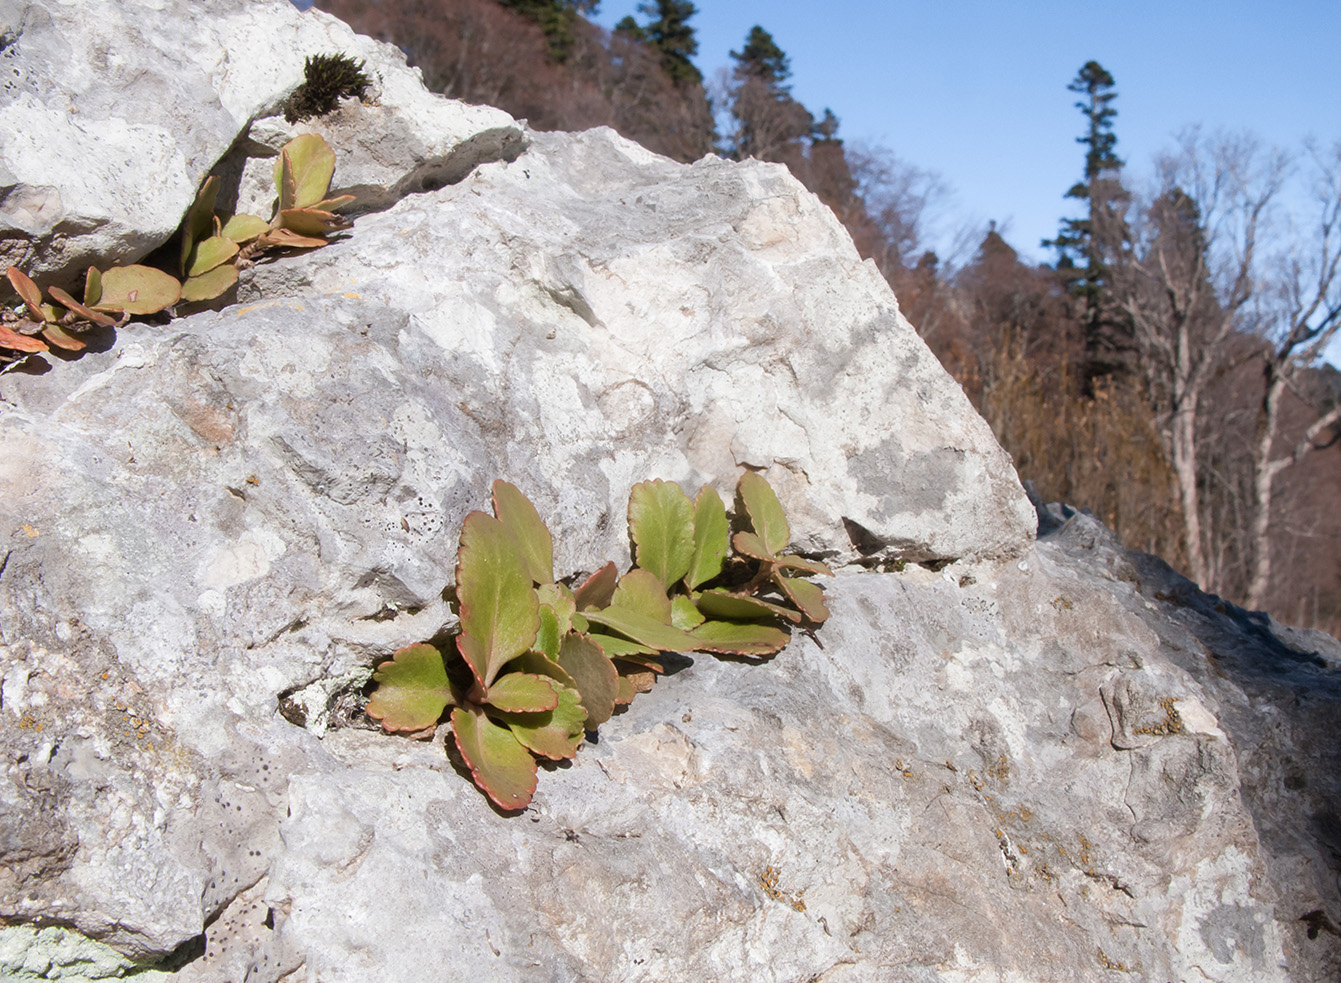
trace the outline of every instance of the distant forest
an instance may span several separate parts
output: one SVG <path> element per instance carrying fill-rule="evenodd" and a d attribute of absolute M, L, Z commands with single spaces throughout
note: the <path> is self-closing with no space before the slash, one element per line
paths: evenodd
<path fill-rule="evenodd" d="M 397 44 L 431 87 L 459 100 L 498 106 L 540 130 L 579 130 L 604 124 L 657 153 L 688 163 L 708 153 L 782 163 L 831 209 L 890 283 L 907 318 L 961 385 L 1040 497 L 1090 509 L 1130 547 L 1159 554 L 1209 591 L 1289 623 L 1341 633 L 1341 377 L 1318 357 L 1341 326 L 1341 145 L 1287 154 L 1244 137 L 1209 137 L 1192 128 L 1155 166 L 1155 188 L 1129 187 L 1117 148 L 1116 81 L 1095 61 L 1083 65 L 1069 87 L 1077 96 L 1077 181 L 1059 192 L 1059 224 L 1051 266 L 1026 263 L 994 228 L 983 229 L 972 259 L 952 269 L 925 244 L 925 219 L 941 191 L 934 177 L 885 151 L 846 147 L 834 111 L 816 114 L 791 96 L 789 59 L 762 25 L 753 27 L 710 83 L 695 64 L 694 5 L 686 0 L 649 0 L 609 32 L 587 20 L 597 0 L 317 0 L 360 32 Z M 1279 213 L 1287 188 L 1313 210 L 1287 229 Z"/>

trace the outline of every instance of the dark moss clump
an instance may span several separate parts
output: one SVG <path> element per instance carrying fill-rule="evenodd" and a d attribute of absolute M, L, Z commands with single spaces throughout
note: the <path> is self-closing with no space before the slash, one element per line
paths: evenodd
<path fill-rule="evenodd" d="M 371 81 L 363 69 L 365 62 L 356 62 L 345 54 L 311 56 L 306 59 L 304 68 L 305 80 L 294 93 L 285 112 L 285 119 L 291 123 L 325 114 L 335 109 L 341 97 L 364 98 Z"/>

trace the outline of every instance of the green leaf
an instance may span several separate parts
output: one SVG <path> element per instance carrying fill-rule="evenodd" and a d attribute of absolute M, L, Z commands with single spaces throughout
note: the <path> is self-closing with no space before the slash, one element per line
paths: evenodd
<path fill-rule="evenodd" d="M 758 623 L 740 623 L 712 620 L 704 623 L 690 633 L 695 640 L 695 647 L 701 650 L 718 653 L 757 656 L 771 655 L 782 649 L 791 638 L 787 633 L 775 627 Z"/>
<path fill-rule="evenodd" d="M 550 659 L 557 659 L 562 634 L 558 618 L 553 608 L 545 604 L 541 604 L 538 609 L 539 619 L 539 627 L 533 648 Z"/>
<path fill-rule="evenodd" d="M 746 472 L 738 482 L 738 493 L 751 520 L 752 528 L 770 554 L 776 554 L 790 543 L 790 529 L 781 504 L 773 490 L 764 477 L 756 472 Z"/>
<path fill-rule="evenodd" d="M 618 674 L 613 664 L 597 643 L 590 638 L 571 634 L 565 636 L 558 662 L 576 681 L 582 704 L 587 714 L 586 729 L 594 729 L 609 719 L 613 711 L 618 687 Z"/>
<path fill-rule="evenodd" d="M 335 155 L 324 139 L 316 134 L 307 133 L 296 137 L 285 145 L 274 168 L 274 179 L 280 200 L 279 211 L 295 208 L 307 208 L 324 200 L 335 170 Z"/>
<path fill-rule="evenodd" d="M 553 543 L 551 535 L 532 502 L 516 486 L 498 479 L 492 486 L 493 508 L 495 515 L 514 536 L 532 579 L 537 584 L 547 584 L 553 582 Z"/>
<path fill-rule="evenodd" d="M 832 576 L 834 571 L 821 561 L 811 560 L 803 557 L 790 554 L 782 554 L 774 557 L 774 562 L 777 568 L 796 570 L 811 574 Z"/>
<path fill-rule="evenodd" d="M 685 584 L 691 591 L 720 574 L 725 556 L 729 548 L 729 527 L 724 504 L 719 494 L 712 487 L 703 487 L 695 498 L 694 517 L 693 552 L 689 569 L 684 578 Z"/>
<path fill-rule="evenodd" d="M 189 276 L 189 259 L 199 241 L 209 237 L 213 229 L 213 213 L 220 185 L 219 177 L 210 174 L 203 182 L 183 221 L 183 236 L 179 272 Z"/>
<path fill-rule="evenodd" d="M 690 598 L 682 595 L 678 595 L 672 599 L 672 608 L 671 623 L 674 627 L 687 631 L 702 623 L 705 619 L 703 614 Z"/>
<path fill-rule="evenodd" d="M 636 567 L 622 577 L 610 600 L 610 607 L 617 607 L 639 613 L 667 625 L 671 624 L 672 604 L 667 596 L 664 582 L 651 571 Z"/>
<path fill-rule="evenodd" d="M 461 632 L 457 639 L 458 650 L 471 668 L 481 689 L 487 689 L 507 662 L 533 647 L 539 627 L 538 599 L 514 538 L 502 523 L 482 512 L 474 511 L 467 516 L 462 527 L 456 574 Z"/>
<path fill-rule="evenodd" d="M 587 616 L 590 621 L 610 629 L 631 639 L 659 650 L 684 652 L 694 650 L 700 647 L 698 640 L 694 635 L 672 627 L 645 614 L 616 606 L 612 606 L 601 611 L 588 611 Z"/>
<path fill-rule="evenodd" d="M 536 712 L 554 709 L 559 703 L 553 682 L 541 675 L 517 672 L 510 672 L 500 676 L 487 690 L 486 701 L 500 711 L 519 712 Z"/>
<path fill-rule="evenodd" d="M 472 704 L 453 709 L 451 719 L 455 740 L 462 757 L 471 771 L 473 780 L 500 808 L 507 810 L 521 809 L 528 805 L 536 788 L 537 768 L 535 760 L 508 727 L 501 726 L 488 719 L 482 709 Z"/>
<path fill-rule="evenodd" d="M 98 303 L 88 305 L 102 311 L 125 312 L 134 315 L 145 315 L 155 313 L 176 303 L 180 299 L 181 285 L 177 279 L 157 269 L 140 265 L 132 265 L 124 267 L 115 267 L 101 274 L 101 295 Z"/>
<path fill-rule="evenodd" d="M 630 534 L 635 546 L 635 558 L 638 567 L 651 572 L 666 586 L 682 578 L 688 571 L 694 551 L 694 508 L 688 497 L 676 483 L 658 480 L 636 483 L 631 490 L 628 512 Z"/>
<path fill-rule="evenodd" d="M 590 636 L 602 649 L 609 658 L 635 658 L 640 659 L 645 656 L 655 656 L 660 650 L 617 636 L 593 632 Z"/>
<path fill-rule="evenodd" d="M 801 620 L 800 613 L 754 596 L 737 594 L 720 589 L 716 589 L 696 594 L 694 600 L 699 610 L 709 617 L 737 621 L 759 620 L 775 617 L 782 617 L 795 623 Z"/>
<path fill-rule="evenodd" d="M 269 224 L 263 219 L 255 215 L 240 213 L 232 216 L 223 224 L 221 234 L 226 237 L 240 244 L 248 242 L 265 233 L 269 228 Z"/>
<path fill-rule="evenodd" d="M 188 277 L 195 277 L 212 270 L 236 256 L 239 251 L 238 243 L 225 236 L 219 235 L 202 239 L 196 243 L 186 261 L 186 273 Z"/>
<path fill-rule="evenodd" d="M 751 532 L 742 531 L 735 534 L 732 538 L 732 543 L 737 552 L 767 562 L 773 562 L 776 558 L 759 536 Z"/>
<path fill-rule="evenodd" d="M 575 600 L 578 611 L 585 611 L 592 608 L 603 608 L 608 606 L 618 581 L 617 567 L 610 561 L 590 576 L 580 585 L 575 593 Z"/>
<path fill-rule="evenodd" d="M 443 657 L 437 648 L 426 643 L 409 646 L 394 653 L 392 660 L 381 664 L 372 677 L 379 685 L 366 706 L 367 715 L 380 721 L 386 731 L 417 731 L 434 725 L 441 716 L 445 707 L 455 702 L 445 669 Z"/>
<path fill-rule="evenodd" d="M 824 594 L 820 587 L 806 580 L 785 577 L 775 574 L 773 579 L 789 598 L 812 623 L 823 623 L 828 617 L 830 612 L 824 602 Z"/>
<path fill-rule="evenodd" d="M 327 211 L 333 211 L 351 203 L 356 200 L 356 196 L 351 194 L 346 194 L 329 199 L 325 199 L 312 205 L 311 207 L 318 210 Z"/>
<path fill-rule="evenodd" d="M 577 690 L 556 686 L 558 704 L 554 709 L 536 713 L 503 713 L 501 717 L 518 741 L 532 752 L 553 760 L 574 757 L 585 732 L 587 713 L 583 707 Z"/>
<path fill-rule="evenodd" d="M 181 286 L 181 301 L 196 302 L 216 299 L 237 283 L 239 273 L 235 265 L 225 264 L 216 267 L 201 275 L 189 277 Z"/>
<path fill-rule="evenodd" d="M 551 608 L 556 616 L 560 635 L 566 634 L 572 627 L 572 620 L 577 611 L 573 593 L 566 585 L 555 583 L 543 583 L 536 588 L 540 604 Z"/>
<path fill-rule="evenodd" d="M 555 680 L 562 685 L 574 689 L 578 688 L 576 682 L 571 675 L 562 668 L 558 663 L 535 651 L 531 651 L 520 656 L 509 664 L 509 668 L 518 672 L 541 675 Z"/>
<path fill-rule="evenodd" d="M 91 308 L 96 306 L 101 299 L 102 287 L 101 273 L 93 265 L 86 270 L 86 280 L 84 294 L 84 304 Z"/>

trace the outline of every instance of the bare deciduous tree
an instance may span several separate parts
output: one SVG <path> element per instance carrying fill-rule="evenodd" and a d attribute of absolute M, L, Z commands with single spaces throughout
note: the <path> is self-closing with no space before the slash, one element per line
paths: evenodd
<path fill-rule="evenodd" d="M 1318 407 L 1319 414 L 1292 445 L 1280 449 L 1282 402 L 1287 392 L 1309 401 L 1299 382 L 1300 373 L 1316 364 L 1341 327 L 1341 142 L 1327 156 L 1313 149 L 1310 155 L 1313 178 L 1314 221 L 1291 235 L 1283 260 L 1273 266 L 1276 274 L 1254 309 L 1254 328 L 1268 343 L 1261 353 L 1264 384 L 1253 449 L 1254 518 L 1252 525 L 1252 574 L 1248 589 L 1248 604 L 1260 608 L 1266 600 L 1272 577 L 1272 507 L 1279 473 L 1303 460 L 1341 419 L 1341 395 L 1334 391 L 1327 395 L 1332 405 Z"/>
<path fill-rule="evenodd" d="M 1259 242 L 1269 209 L 1281 189 L 1287 161 L 1246 138 L 1221 138 L 1206 142 L 1196 130 L 1187 133 L 1178 151 L 1158 161 L 1159 188 L 1148 205 L 1134 212 L 1130 224 L 1133 245 L 1113 271 L 1114 293 L 1133 324 L 1142 369 L 1166 440 L 1183 516 L 1186 554 L 1192 578 L 1208 588 L 1214 588 L 1201 493 L 1203 478 L 1198 446 L 1201 403 L 1208 384 L 1225 368 L 1231 347 L 1227 345 L 1257 287 Z"/>

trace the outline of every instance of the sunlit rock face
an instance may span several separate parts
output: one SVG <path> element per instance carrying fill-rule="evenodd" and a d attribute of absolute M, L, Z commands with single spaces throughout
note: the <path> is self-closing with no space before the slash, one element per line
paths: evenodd
<path fill-rule="evenodd" d="M 830 213 L 777 165 L 660 159 L 608 131 L 534 135 L 504 114 L 428 95 L 395 51 L 286 3 L 167 4 L 0 5 L 1 62 L 32 83 L 0 95 L 4 239 L 41 282 L 94 260 L 134 261 L 169 239 L 205 173 L 221 175 L 225 199 L 267 216 L 274 155 L 295 132 L 320 132 L 338 155 L 333 191 L 359 195 L 351 233 L 326 248 L 255 265 L 217 309 L 121 327 L 80 358 L 0 378 L 0 976 L 228 981 L 454 978 L 463 973 L 499 980 L 1324 980 L 1338 975 L 1338 645 L 1207 598 L 1155 559 L 1126 552 L 1088 515 L 1031 507 L 1006 456 Z M 654 689 L 603 725 L 571 763 L 542 771 L 535 800 L 520 816 L 497 813 L 445 753 L 443 728 L 431 742 L 382 735 L 361 711 L 371 670 L 400 647 L 447 633 L 459 525 L 502 476 L 532 497 L 554 534 L 560 576 L 628 560 L 625 508 L 632 483 L 654 476 L 730 493 L 744 469 L 763 471 L 787 507 L 796 547 L 841 569 L 826 588 L 831 620 L 761 664 L 681 656 Z M 294 125 L 282 117 L 307 55 L 337 51 L 368 59 L 373 95 Z M 107 125 L 81 128 L 40 172 L 12 121 L 64 99 Z M 116 202 L 111 186 L 138 210 L 11 215 L 22 201 Z M 127 157 L 123 118 L 162 133 Z"/>

